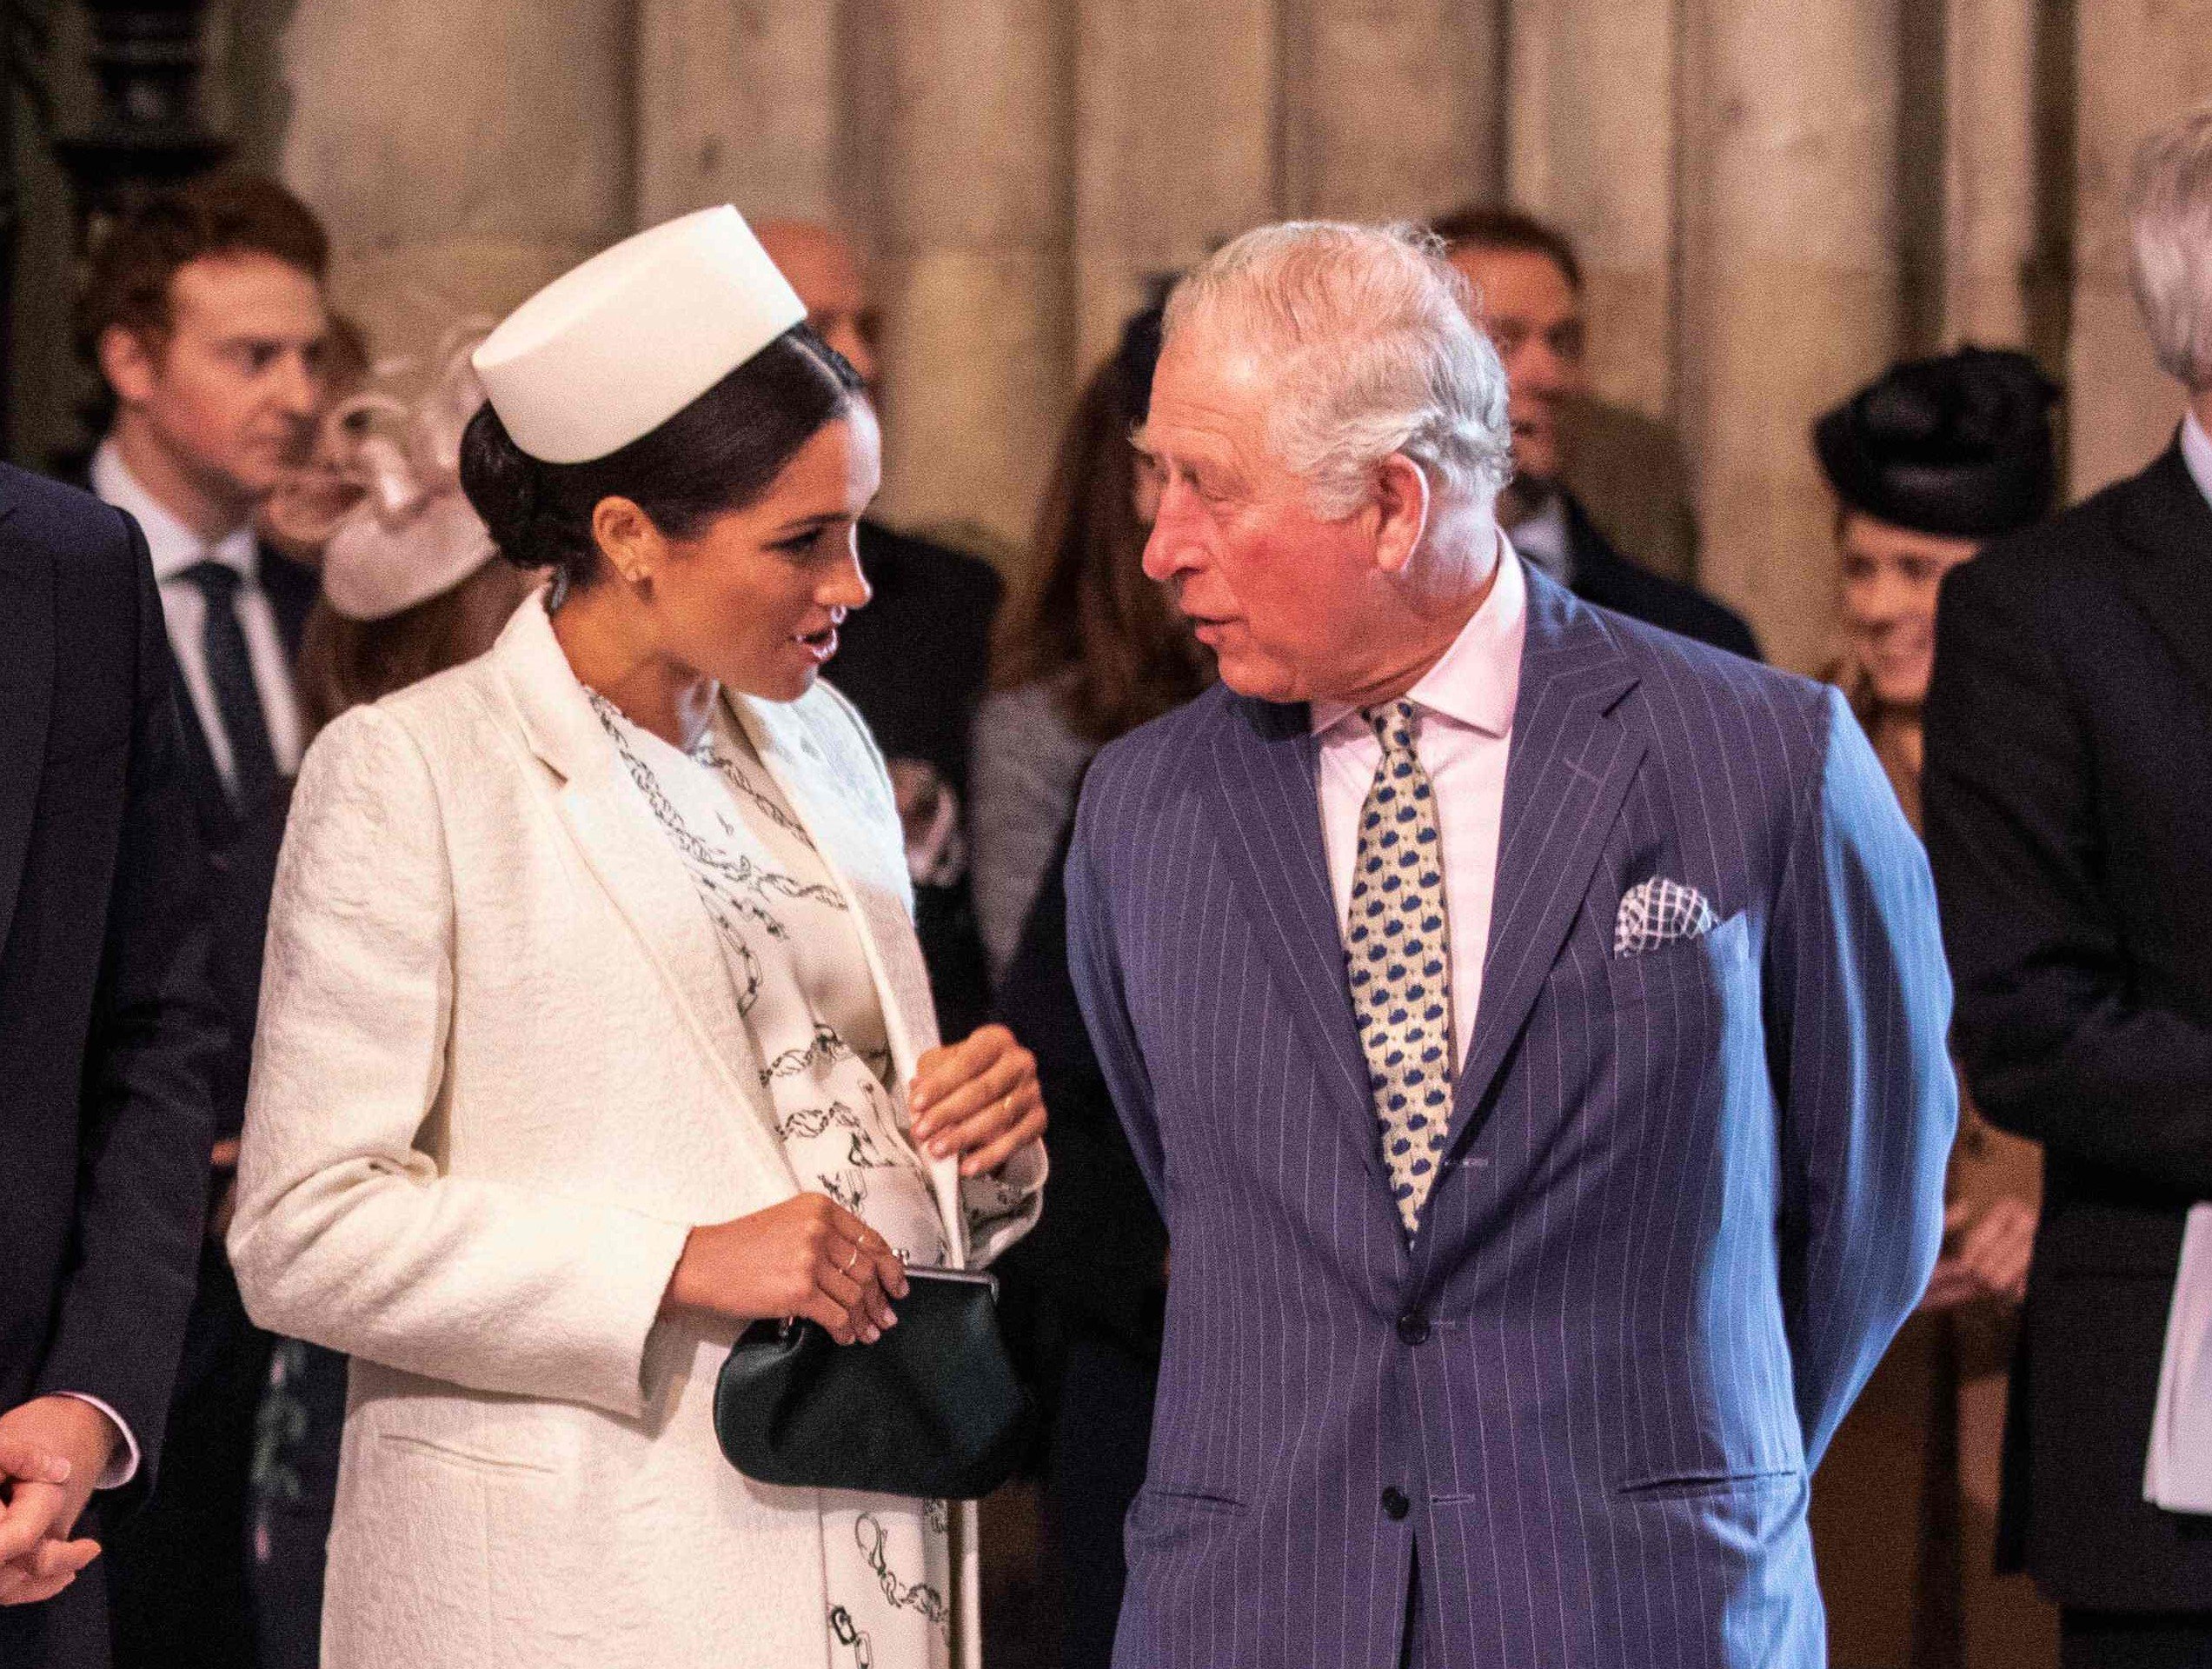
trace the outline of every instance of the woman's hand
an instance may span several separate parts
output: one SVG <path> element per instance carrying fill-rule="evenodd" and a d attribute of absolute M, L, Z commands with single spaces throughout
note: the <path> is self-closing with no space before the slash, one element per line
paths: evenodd
<path fill-rule="evenodd" d="M 2007 1195 L 1994 1201 L 1976 1218 L 1967 1202 L 1956 1202 L 1946 1211 L 1946 1235 L 1960 1235 L 1957 1244 L 1940 1257 L 1920 1307 L 1926 1312 L 1941 1313 L 1986 1298 L 2016 1305 L 2024 1296 L 2037 1219 L 2036 1208 L 2023 1201 Z"/>
<path fill-rule="evenodd" d="M 910 1092 L 912 1134 L 918 1146 L 933 1157 L 960 1156 L 960 1174 L 968 1178 L 995 1171 L 1020 1149 L 1041 1139 L 1047 1117 L 1038 1085 L 1035 1057 L 1001 1024 L 982 1027 L 960 1043 L 931 1050 L 920 1058 Z"/>
<path fill-rule="evenodd" d="M 662 1310 L 688 1309 L 740 1321 L 803 1316 L 820 1323 L 840 1344 L 876 1341 L 896 1320 L 890 1300 L 908 1292 L 902 1263 L 886 1240 L 853 1214 L 820 1194 L 803 1194 L 741 1219 L 691 1230 L 663 1298 Z"/>

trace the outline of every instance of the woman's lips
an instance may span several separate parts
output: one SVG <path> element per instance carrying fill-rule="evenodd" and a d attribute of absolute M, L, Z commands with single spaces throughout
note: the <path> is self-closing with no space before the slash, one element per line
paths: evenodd
<path fill-rule="evenodd" d="M 819 633 L 797 635 L 794 641 L 817 667 L 826 663 L 835 655 L 838 646 L 838 632 L 835 626 L 823 628 Z"/>

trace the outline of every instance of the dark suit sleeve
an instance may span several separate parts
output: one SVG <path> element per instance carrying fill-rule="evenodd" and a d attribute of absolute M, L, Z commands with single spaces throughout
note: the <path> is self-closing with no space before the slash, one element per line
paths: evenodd
<path fill-rule="evenodd" d="M 1109 774 L 1094 766 L 1085 786 L 1078 810 L 1075 835 L 1064 874 L 1067 896 L 1069 967 L 1078 999 L 1103 1074 L 1122 1121 L 1138 1167 L 1153 1198 L 1165 1213 L 1164 1156 L 1150 1081 L 1128 1009 L 1103 862 L 1102 835 L 1113 821 L 1112 801 L 1116 786 Z"/>
<path fill-rule="evenodd" d="M 1940 882 L 1946 941 L 1960 987 L 1956 1043 L 1977 1103 L 1993 1122 L 2064 1154 L 2190 1197 L 2212 1197 L 2212 1031 L 2178 1013 L 2143 1002 L 2130 977 L 2128 954 L 2102 893 L 2093 759 L 2049 640 L 2065 626 L 2042 617 L 2032 586 L 2019 570 L 1976 562 L 1947 578 L 1938 610 L 1936 674 L 1927 705 L 1924 796 L 1930 851 Z"/>
<path fill-rule="evenodd" d="M 180 768 L 170 665 L 161 609 L 142 536 L 125 519 L 136 584 L 135 695 L 124 812 L 82 1081 L 76 1227 L 51 1344 L 37 1378 L 38 1391 L 87 1393 L 112 1406 L 130 1426 L 143 1456 L 133 1493 L 149 1487 L 198 1267 L 209 1167 L 209 1068 L 222 1042 L 222 1023 L 204 986 L 206 941 L 201 859 Z"/>
<path fill-rule="evenodd" d="M 1807 1464 L 1816 1465 L 1846 1410 L 1924 1289 L 1940 1244 L 1945 1168 L 1957 1117 L 1956 1080 L 1943 1045 L 1951 1003 L 1927 862 L 1863 735 L 1838 693 L 1824 695 L 1825 744 L 1817 781 L 1800 808 L 1768 939 L 1766 987 L 1770 1067 L 1781 1093 L 1783 1296 Z"/>

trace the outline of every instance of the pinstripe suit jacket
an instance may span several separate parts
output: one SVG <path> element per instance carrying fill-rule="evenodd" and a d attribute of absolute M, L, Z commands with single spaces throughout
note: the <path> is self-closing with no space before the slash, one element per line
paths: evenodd
<path fill-rule="evenodd" d="M 1385 1180 L 1324 858 L 1306 712 L 1215 692 L 1106 749 L 1088 775 L 1068 871 L 1072 962 L 1094 1041 L 1174 1248 L 1166 1348 L 1148 1478 L 1126 1526 L 1131 1572 L 1116 1659 L 1126 1669 L 1382 1669 L 1398 1661 L 1418 1549 L 1417 1660 L 1455 1666 L 1818 1666 L 1825 1632 L 1804 1523 L 1808 1470 L 1923 1286 L 1936 1250 L 1956 1092 L 1943 1044 L 1950 1003 L 1925 860 L 1858 728 L 1835 693 L 1588 607 L 1533 572 L 1484 985 L 1440 1176 L 1409 1247 Z M 1621 895 L 1656 874 L 1702 889 L 1720 922 L 1703 938 L 1617 960 L 1611 941 Z"/>

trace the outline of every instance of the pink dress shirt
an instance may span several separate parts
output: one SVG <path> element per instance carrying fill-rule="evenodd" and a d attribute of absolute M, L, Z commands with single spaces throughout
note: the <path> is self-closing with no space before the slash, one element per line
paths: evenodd
<path fill-rule="evenodd" d="M 1454 642 L 1407 695 L 1418 710 L 1414 749 L 1434 788 L 1443 854 L 1451 983 L 1455 1069 L 1466 1061 L 1478 1008 L 1492 907 L 1508 753 L 1519 681 L 1526 608 L 1526 587 L 1519 559 L 1501 533 L 1501 562 L 1491 592 Z M 1320 742 L 1317 786 L 1324 841 L 1338 922 L 1348 914 L 1356 859 L 1359 815 L 1381 758 L 1381 743 L 1356 708 L 1319 701 L 1312 704 L 1311 724 Z"/>

